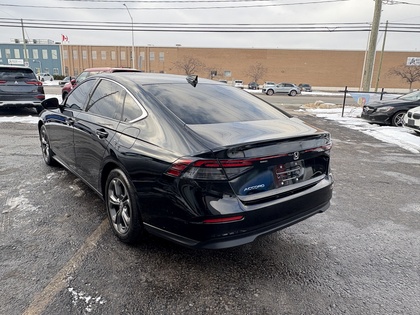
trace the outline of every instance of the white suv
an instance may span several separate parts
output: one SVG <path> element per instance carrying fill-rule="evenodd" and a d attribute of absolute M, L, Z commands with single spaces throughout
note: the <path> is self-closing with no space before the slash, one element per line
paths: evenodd
<path fill-rule="evenodd" d="M 244 88 L 243 81 L 241 80 L 234 80 L 234 87 L 240 88 L 242 89 Z"/>
<path fill-rule="evenodd" d="M 54 78 L 51 74 L 47 73 L 40 73 L 39 76 L 39 80 L 43 82 L 48 81 L 53 81 L 54 79 Z"/>

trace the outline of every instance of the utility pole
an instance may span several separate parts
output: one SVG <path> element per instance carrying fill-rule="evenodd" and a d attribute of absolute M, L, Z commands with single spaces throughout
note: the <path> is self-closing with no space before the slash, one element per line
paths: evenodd
<path fill-rule="evenodd" d="M 27 66 L 28 66 L 28 59 L 26 45 L 26 41 L 24 32 L 24 28 L 23 19 L 21 19 L 21 25 L 23 41 L 23 53 L 24 65 Z"/>
<path fill-rule="evenodd" d="M 384 36 L 383 41 L 381 54 L 378 71 L 376 83 L 375 90 L 375 92 L 377 92 L 379 84 L 381 72 L 382 66 L 383 58 L 385 47 L 386 38 L 388 26 L 388 21 L 387 19 L 386 23 Z"/>
<path fill-rule="evenodd" d="M 382 4 L 382 0 L 374 0 L 375 4 L 374 15 L 371 30 L 369 45 L 367 57 L 365 61 L 364 71 L 363 76 L 363 81 L 362 88 L 364 92 L 369 92 L 370 90 L 371 83 L 375 57 L 376 51 L 376 44 L 378 36 L 380 20 L 381 16 Z"/>

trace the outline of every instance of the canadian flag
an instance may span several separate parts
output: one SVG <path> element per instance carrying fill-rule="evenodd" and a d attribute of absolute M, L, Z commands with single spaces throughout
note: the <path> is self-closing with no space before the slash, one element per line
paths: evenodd
<path fill-rule="evenodd" d="M 61 34 L 62 38 L 62 42 L 66 41 L 67 43 L 68 41 L 68 36 Z"/>

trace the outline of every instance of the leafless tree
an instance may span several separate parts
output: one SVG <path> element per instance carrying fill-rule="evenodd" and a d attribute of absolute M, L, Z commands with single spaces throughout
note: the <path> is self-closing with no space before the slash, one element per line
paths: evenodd
<path fill-rule="evenodd" d="M 196 74 L 201 71 L 205 68 L 205 64 L 203 62 L 196 58 L 191 56 L 184 56 L 183 58 L 175 62 L 174 63 L 175 68 L 179 69 L 184 71 L 186 75 L 189 75 Z"/>
<path fill-rule="evenodd" d="M 259 80 L 267 73 L 268 69 L 265 67 L 259 62 L 258 62 L 254 65 L 249 66 L 247 70 L 245 71 L 245 75 L 251 78 L 251 80 L 258 83 Z"/>
<path fill-rule="evenodd" d="M 415 82 L 420 81 L 420 66 L 408 66 L 404 64 L 401 65 L 396 67 L 391 68 L 388 73 L 389 73 L 389 75 L 397 76 L 401 77 L 402 80 L 408 83 L 409 83 L 409 89 L 412 90 L 412 84 Z"/>

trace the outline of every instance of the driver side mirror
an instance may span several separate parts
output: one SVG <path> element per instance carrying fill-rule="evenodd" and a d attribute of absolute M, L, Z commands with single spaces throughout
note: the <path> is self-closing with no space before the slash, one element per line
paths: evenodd
<path fill-rule="evenodd" d="M 41 105 L 46 109 L 58 109 L 60 107 L 59 104 L 59 100 L 56 98 L 50 98 L 41 102 Z"/>
<path fill-rule="evenodd" d="M 76 84 L 76 79 L 74 78 L 73 77 L 70 81 L 73 86 Z"/>

